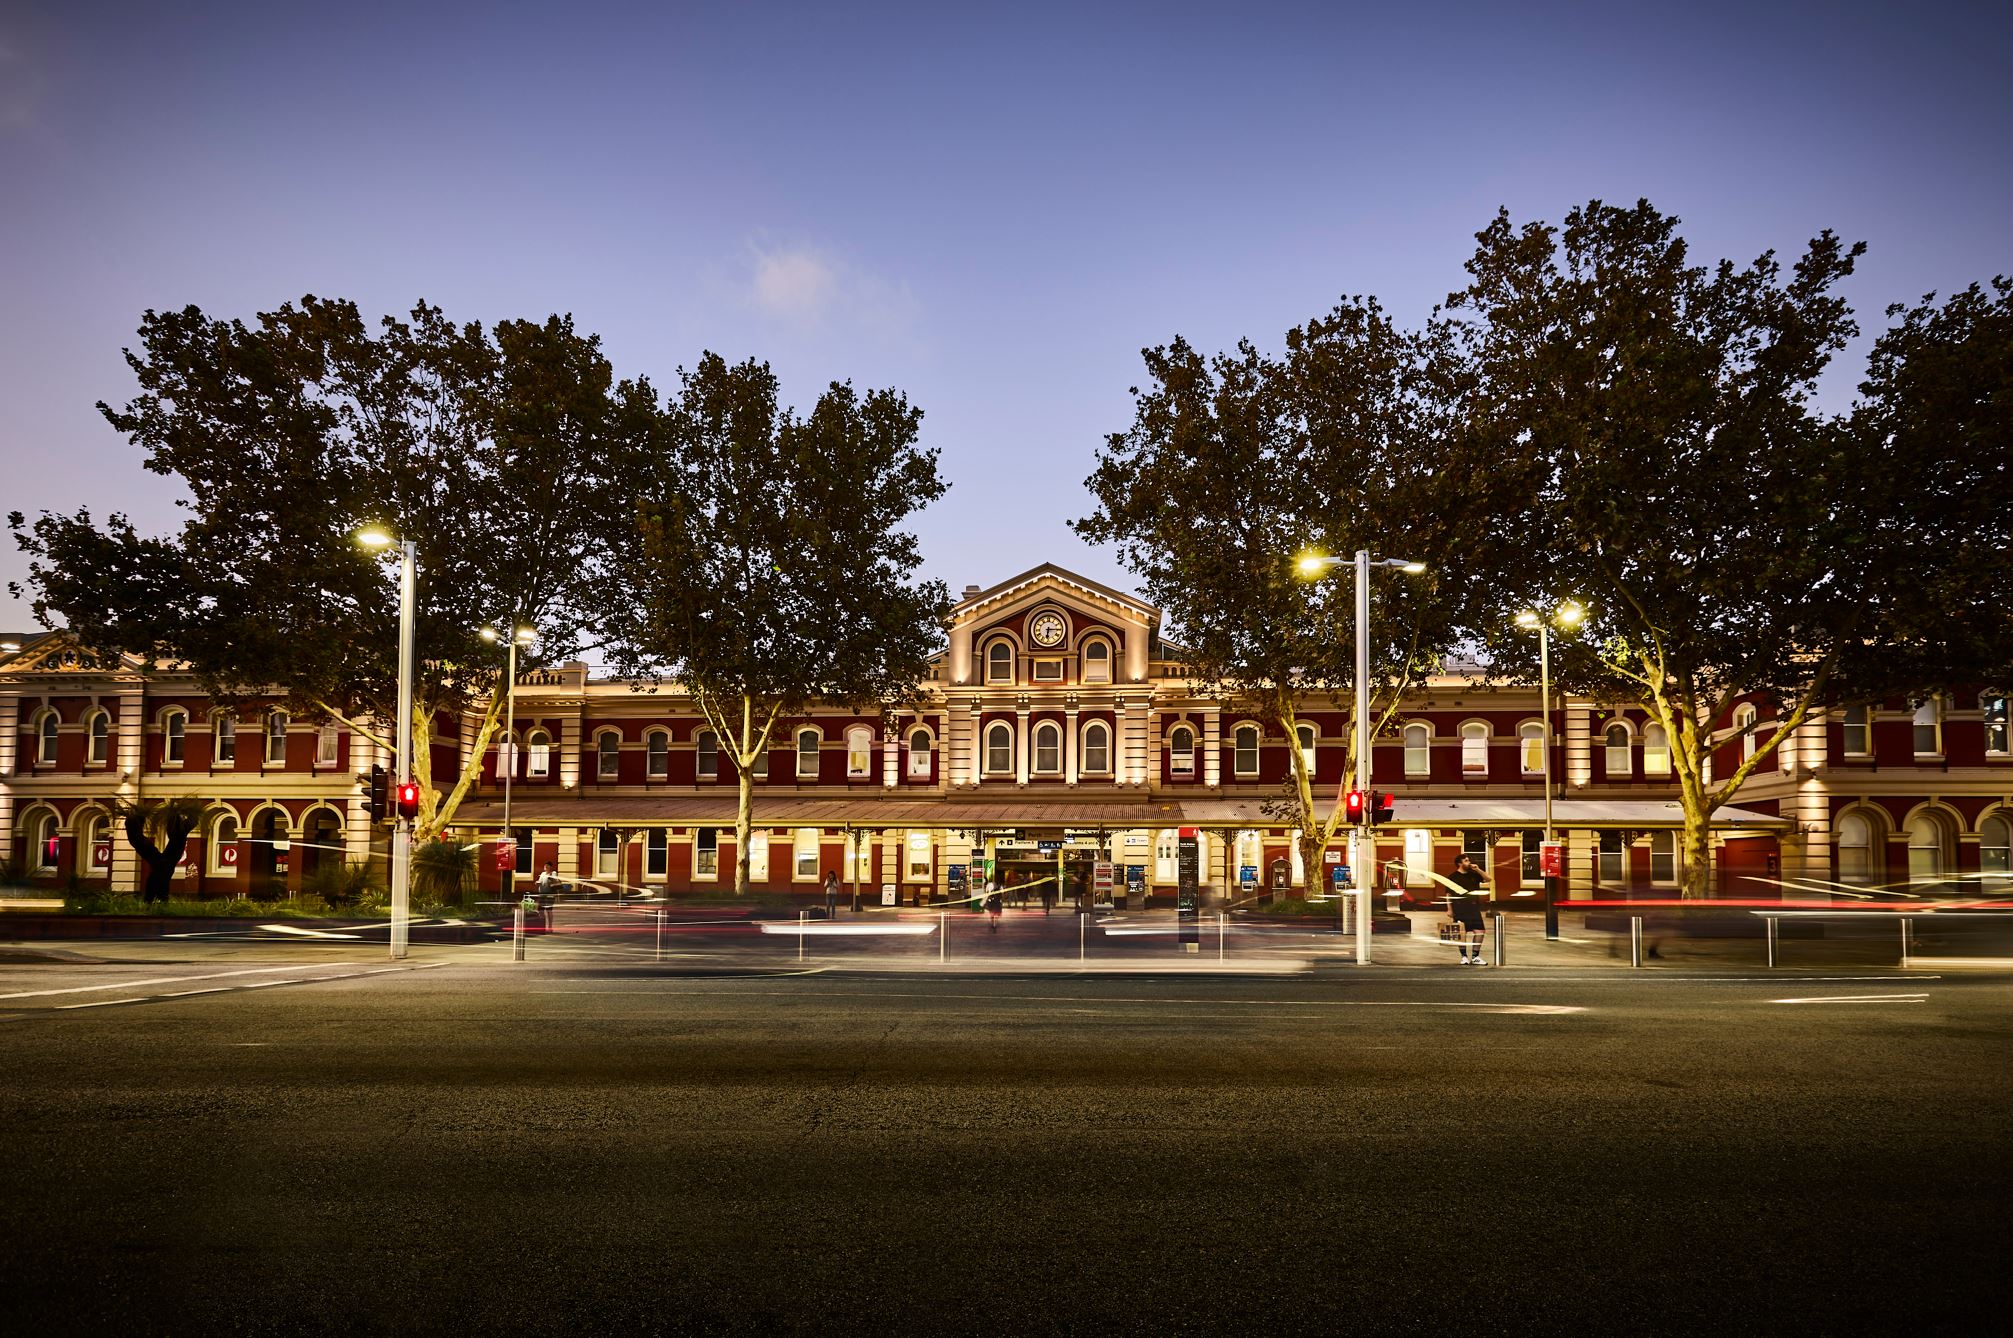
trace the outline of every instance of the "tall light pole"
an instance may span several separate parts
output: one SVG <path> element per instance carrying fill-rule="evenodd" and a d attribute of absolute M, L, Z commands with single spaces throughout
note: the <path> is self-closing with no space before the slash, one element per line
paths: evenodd
<path fill-rule="evenodd" d="M 515 840 L 511 825 L 511 800 L 512 786 L 519 750 L 514 735 L 514 706 L 515 660 L 518 646 L 532 644 L 536 634 L 533 628 L 513 625 L 512 634 L 506 639 L 495 626 L 486 626 L 479 630 L 484 641 L 506 640 L 507 654 L 505 689 L 506 714 L 504 748 L 499 750 L 500 758 L 507 752 L 508 762 L 503 779 L 503 837 L 512 844 L 513 863 L 510 869 L 500 871 L 502 899 L 510 902 L 515 868 Z"/>
<path fill-rule="evenodd" d="M 403 786 L 412 780 L 412 757 L 413 656 L 416 552 L 413 540 L 397 540 L 385 529 L 373 527 L 357 532 L 356 541 L 371 549 L 386 549 L 396 543 L 400 551 L 400 601 L 396 738 L 396 785 Z M 410 883 L 412 852 L 411 820 L 395 815 L 392 840 L 390 877 L 391 891 L 390 958 L 400 961 L 406 957 L 410 922 Z"/>
<path fill-rule="evenodd" d="M 1366 859 L 1374 859 L 1374 845 L 1369 834 L 1372 808 L 1368 795 L 1371 782 L 1371 739 L 1369 715 L 1369 627 L 1370 571 L 1374 568 L 1396 568 L 1415 575 L 1426 570 L 1423 562 L 1375 557 L 1367 550 L 1359 550 L 1352 561 L 1355 574 L 1356 728 L 1356 788 L 1366 796 L 1361 820 L 1349 831 L 1349 865 L 1356 888 L 1356 961 L 1363 966 L 1372 962 L 1372 908 L 1370 902 L 1370 879 L 1366 877 Z M 1344 559 L 1307 554 L 1297 561 L 1302 576 L 1315 579 Z"/>
<path fill-rule="evenodd" d="M 1549 845 L 1554 842 L 1552 754 L 1554 738 L 1550 714 L 1548 633 L 1551 620 L 1568 630 L 1578 626 L 1585 614 L 1579 605 L 1568 602 L 1559 606 L 1549 621 L 1533 610 L 1522 611 L 1515 618 L 1517 625 L 1527 628 L 1535 627 L 1540 637 L 1541 672 L 1541 712 L 1543 724 L 1542 768 L 1544 792 L 1544 844 Z M 1543 873 L 1545 937 L 1550 941 L 1559 938 L 1556 901 L 1556 877 L 1548 873 Z"/>

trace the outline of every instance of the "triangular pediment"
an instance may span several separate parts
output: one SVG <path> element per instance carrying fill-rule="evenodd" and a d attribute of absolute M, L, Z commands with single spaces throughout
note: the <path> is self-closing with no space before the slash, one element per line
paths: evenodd
<path fill-rule="evenodd" d="M 967 623 L 981 619 L 990 620 L 1041 601 L 1050 599 L 1124 622 L 1153 627 L 1159 622 L 1159 609 L 1145 601 L 1051 563 L 1045 563 L 990 587 L 969 594 L 953 606 L 953 623 Z"/>
<path fill-rule="evenodd" d="M 130 653 L 93 651 L 64 631 L 0 636 L 0 644 L 19 647 L 13 650 L 0 650 L 0 674 L 11 676 L 83 676 L 113 674 L 125 675 L 144 672 L 145 664 L 141 657 Z"/>

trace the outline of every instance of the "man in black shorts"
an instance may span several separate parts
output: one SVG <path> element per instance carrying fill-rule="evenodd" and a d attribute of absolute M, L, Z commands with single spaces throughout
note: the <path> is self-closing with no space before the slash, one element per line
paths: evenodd
<path fill-rule="evenodd" d="M 1468 854 L 1458 856 L 1451 881 L 1461 890 L 1457 893 L 1450 892 L 1448 899 L 1449 914 L 1460 926 L 1460 946 L 1463 964 L 1482 964 L 1482 943 L 1483 925 L 1480 890 L 1485 883 L 1485 876 Z"/>

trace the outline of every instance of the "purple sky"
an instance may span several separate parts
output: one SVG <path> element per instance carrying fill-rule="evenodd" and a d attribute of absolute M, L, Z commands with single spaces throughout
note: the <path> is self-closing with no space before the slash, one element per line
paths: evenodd
<path fill-rule="evenodd" d="M 725 5 L 0 3 L 0 509 L 126 510 L 145 528 L 174 526 L 173 493 L 91 407 L 134 390 L 120 356 L 144 309 L 193 305 L 243 317 L 305 293 L 352 298 L 373 315 L 428 299 L 463 321 L 569 312 L 603 340 L 619 372 L 667 380 L 704 349 L 769 359 L 800 406 L 831 378 L 903 388 L 922 409 L 953 491 L 918 522 L 929 571 L 959 590 L 1050 559 L 1129 588 L 1109 554 L 1085 548 L 1067 529 L 1102 434 L 1127 426 L 1140 349 L 1180 333 L 1211 350 L 1247 335 L 1266 346 L 1344 293 L 1371 292 L 1411 322 L 1458 284 L 1473 235 L 1497 209 L 1555 220 L 1587 198 L 1649 199 L 1679 216 L 1699 257 L 1794 251 L 1824 226 L 1872 247 L 1848 293 L 1872 330 L 1886 305 L 2013 269 L 2007 6 L 1262 5 L 1006 6 Z M 1827 390 L 1834 408 L 1849 399 L 1858 351 Z M 0 627 L 29 623 L 0 591 Z M 0 555 L 0 582 L 25 570 L 12 549 Z"/>

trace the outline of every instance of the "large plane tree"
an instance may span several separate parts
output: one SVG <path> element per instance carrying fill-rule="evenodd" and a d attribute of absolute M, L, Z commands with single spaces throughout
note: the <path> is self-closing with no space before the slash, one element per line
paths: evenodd
<path fill-rule="evenodd" d="M 734 763 L 737 779 L 735 893 L 748 891 L 754 769 L 780 725 L 815 703 L 842 703 L 865 711 L 916 702 L 943 639 L 950 598 L 942 582 L 918 580 L 918 541 L 904 527 L 917 511 L 945 493 L 934 450 L 918 446 L 922 413 L 895 390 L 856 391 L 849 383 L 831 383 L 805 415 L 781 404 L 774 372 L 754 360 L 733 365 L 711 352 L 685 372 L 661 415 L 654 475 L 638 496 L 632 558 L 614 566 L 607 599 L 611 658 L 620 671 L 640 679 L 666 675 L 690 695 Z"/>
<path fill-rule="evenodd" d="M 32 558 L 27 590 L 44 625 L 65 625 L 84 643 L 187 666 L 221 702 L 280 696 L 305 714 L 342 721 L 359 735 L 390 748 L 397 678 L 397 565 L 356 545 L 358 529 L 378 525 L 417 543 L 415 774 L 423 789 L 417 835 L 437 834 L 476 780 L 499 720 L 502 655 L 479 638 L 484 623 L 530 625 L 539 639 L 522 664 L 562 660 L 578 652 L 595 627 L 595 597 L 629 515 L 637 471 L 658 421 L 648 383 L 616 381 L 595 337 L 575 331 L 570 318 L 458 325 L 425 303 L 372 329 L 353 303 L 309 297 L 244 322 L 189 309 L 146 313 L 128 358 L 140 393 L 102 414 L 179 493 L 189 518 L 176 534 L 142 535 L 121 515 L 11 515 L 15 537 Z M 436 776 L 430 745 L 466 712 L 475 714 L 464 763 Z"/>

